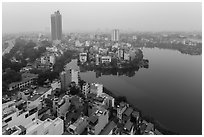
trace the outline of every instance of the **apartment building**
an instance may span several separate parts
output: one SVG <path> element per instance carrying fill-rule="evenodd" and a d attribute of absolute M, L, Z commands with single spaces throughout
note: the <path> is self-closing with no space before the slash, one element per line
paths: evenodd
<path fill-rule="evenodd" d="M 88 117 L 84 116 L 85 117 L 81 117 L 76 121 L 68 127 L 68 130 L 71 134 L 75 135 L 79 135 L 84 131 L 88 124 L 88 120 L 87 122 Z"/>
<path fill-rule="evenodd" d="M 88 134 L 91 135 L 99 135 L 99 134 L 106 125 L 108 124 L 109 120 L 108 121 L 109 115 L 109 111 L 102 107 L 100 108 L 93 113 L 88 119 Z"/>
<path fill-rule="evenodd" d="M 64 125 L 63 120 L 58 117 L 59 118 L 57 118 L 53 120 L 49 119 L 49 118 L 44 121 L 42 121 L 38 119 L 35 120 L 26 126 L 26 135 L 62 135 L 64 131 Z"/>
<path fill-rule="evenodd" d="M 10 91 L 16 89 L 21 89 L 29 86 L 33 83 L 35 83 L 33 82 L 37 79 L 38 75 L 37 74 L 33 74 L 29 73 L 25 72 L 27 73 L 23 73 L 22 76 L 22 80 L 19 82 L 14 82 L 10 84 L 9 85 L 9 89 Z"/>

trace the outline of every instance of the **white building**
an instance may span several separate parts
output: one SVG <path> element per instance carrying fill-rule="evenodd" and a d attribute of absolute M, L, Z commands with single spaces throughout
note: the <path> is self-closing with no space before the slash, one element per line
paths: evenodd
<path fill-rule="evenodd" d="M 15 107 L 17 106 L 13 106 L 7 109 L 2 111 L 3 112 L 2 119 L 2 128 L 5 129 L 8 127 L 11 127 L 17 125 L 15 126 L 19 126 L 20 125 L 25 126 L 30 123 L 34 120 L 38 118 L 38 111 L 37 107 L 33 108 L 29 110 L 19 110 Z"/>
<path fill-rule="evenodd" d="M 54 65 L 55 63 L 55 55 L 53 54 L 48 54 L 46 55 L 41 57 L 41 63 L 44 64 L 49 64 L 50 63 Z"/>
<path fill-rule="evenodd" d="M 111 56 L 102 56 L 101 58 L 101 62 L 104 63 L 110 63 L 111 61 Z"/>
<path fill-rule="evenodd" d="M 49 94 L 50 96 L 52 92 L 52 88 L 48 88 L 40 87 L 38 89 L 34 90 L 34 92 L 30 97 L 29 95 L 26 101 L 27 101 L 27 107 L 30 108 L 37 106 L 38 108 L 38 110 L 42 108 L 42 103 L 43 99 L 48 97 Z"/>
<path fill-rule="evenodd" d="M 77 135 L 79 135 L 84 131 L 88 124 L 88 120 L 87 122 L 88 117 L 84 116 L 85 117 L 81 117 L 75 122 L 68 127 L 68 131 L 72 134 Z"/>
<path fill-rule="evenodd" d="M 114 29 L 112 33 L 112 41 L 119 41 L 119 30 L 118 29 Z"/>
<path fill-rule="evenodd" d="M 79 80 L 79 75 L 80 69 L 77 63 L 77 59 L 73 59 L 72 61 L 65 66 L 65 70 L 68 75 L 69 75 L 71 79 L 70 78 L 70 83 L 73 82 L 75 82 L 77 85 Z"/>
<path fill-rule="evenodd" d="M 51 84 L 52 90 L 54 90 L 58 88 L 59 90 L 61 88 L 61 84 L 60 80 L 54 80 Z"/>
<path fill-rule="evenodd" d="M 104 98 L 104 103 L 103 101 L 104 105 L 105 105 L 109 107 L 114 107 L 115 105 L 115 98 L 112 98 L 114 97 L 107 95 L 109 94 L 104 93 L 103 92 L 100 96 Z"/>
<path fill-rule="evenodd" d="M 101 84 L 95 83 L 91 83 L 90 86 L 90 93 L 94 93 L 98 95 L 96 96 L 100 96 L 103 92 L 103 85 Z"/>
<path fill-rule="evenodd" d="M 130 59 L 130 54 L 128 53 L 124 53 L 124 60 L 129 61 Z"/>
<path fill-rule="evenodd" d="M 81 63 L 85 63 L 87 60 L 87 53 L 80 53 L 79 55 L 79 59 Z"/>
<path fill-rule="evenodd" d="M 22 131 L 20 127 L 16 126 L 13 126 L 8 128 L 4 131 L 3 131 L 2 135 L 21 135 L 22 133 Z"/>
<path fill-rule="evenodd" d="M 99 55 L 97 53 L 96 56 L 96 63 L 95 61 L 96 65 L 99 65 L 100 61 L 99 59 Z"/>
<path fill-rule="evenodd" d="M 87 93 L 91 92 L 90 91 L 90 85 L 88 83 L 84 83 L 82 86 L 82 92 L 85 96 L 86 97 L 87 97 Z"/>
<path fill-rule="evenodd" d="M 64 125 L 63 120 L 58 117 L 54 120 L 49 119 L 49 118 L 44 121 L 41 121 L 38 119 L 35 120 L 28 125 L 26 127 L 26 135 L 62 135 L 64 131 Z"/>

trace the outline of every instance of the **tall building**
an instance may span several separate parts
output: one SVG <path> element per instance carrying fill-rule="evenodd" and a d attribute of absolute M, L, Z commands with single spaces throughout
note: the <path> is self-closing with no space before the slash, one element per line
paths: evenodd
<path fill-rule="evenodd" d="M 61 82 L 61 86 L 63 90 L 66 90 L 71 82 L 75 82 L 78 86 L 78 83 L 80 78 L 79 74 L 80 70 L 78 65 L 77 64 L 77 59 L 75 59 L 70 62 L 71 63 L 66 64 L 64 70 L 66 71 L 64 71 L 60 74 Z"/>
<path fill-rule="evenodd" d="M 51 32 L 52 40 L 61 40 L 62 38 L 62 19 L 61 15 L 59 11 L 57 11 L 53 14 L 51 14 Z"/>
<path fill-rule="evenodd" d="M 114 29 L 112 33 L 112 41 L 119 41 L 119 30 L 118 29 Z"/>

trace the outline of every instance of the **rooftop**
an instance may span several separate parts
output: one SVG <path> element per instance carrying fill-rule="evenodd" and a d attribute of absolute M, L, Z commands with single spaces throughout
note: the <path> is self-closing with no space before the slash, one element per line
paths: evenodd
<path fill-rule="evenodd" d="M 116 126 L 116 123 L 112 121 L 110 122 L 109 122 L 105 128 L 104 128 L 100 134 L 101 135 L 108 135 L 112 129 Z"/>
<path fill-rule="evenodd" d="M 3 134 L 4 135 L 11 135 L 17 131 L 21 129 L 20 128 L 16 126 L 12 126 L 14 127 L 11 127 L 7 129 L 6 130 Z"/>
<path fill-rule="evenodd" d="M 133 125 L 133 123 L 129 120 L 128 120 L 125 125 L 124 128 L 126 130 L 130 131 Z"/>
<path fill-rule="evenodd" d="M 41 109 L 38 111 L 38 116 L 44 113 L 51 108 L 48 107 L 45 107 Z"/>
<path fill-rule="evenodd" d="M 154 127 L 154 125 L 152 123 L 148 123 L 147 126 L 146 131 L 148 131 L 148 132 L 152 130 Z"/>
<path fill-rule="evenodd" d="M 44 128 L 45 128 L 51 125 L 53 121 L 51 119 L 47 118 L 44 122 Z"/>
<path fill-rule="evenodd" d="M 133 111 L 132 114 L 132 116 L 137 117 L 139 117 L 139 112 L 137 111 Z"/>
<path fill-rule="evenodd" d="M 37 78 L 39 76 L 37 74 L 27 73 L 23 73 L 22 76 L 22 80 L 17 82 L 12 82 L 14 83 L 9 84 L 9 87 L 15 86 L 15 85 L 26 82 L 34 78 Z"/>
<path fill-rule="evenodd" d="M 124 113 L 126 116 L 130 116 L 133 111 L 133 108 L 132 107 L 128 107 Z"/>
<path fill-rule="evenodd" d="M 27 124 L 26 130 L 27 128 L 27 132 L 29 132 L 33 130 L 43 123 L 43 122 L 38 119 L 37 119 L 31 123 L 28 125 Z"/>
<path fill-rule="evenodd" d="M 43 121 L 44 121 L 49 118 L 50 119 L 54 120 L 55 118 L 55 117 L 48 114 L 43 114 L 43 116 L 39 119 Z"/>
<path fill-rule="evenodd" d="M 40 97 L 42 95 L 40 94 L 36 94 L 32 96 L 29 96 L 28 99 L 30 101 L 34 101 Z"/>
<path fill-rule="evenodd" d="M 73 59 L 71 62 L 65 65 L 65 70 L 67 70 L 71 69 L 79 71 L 80 70 L 78 64 L 77 66 L 78 62 L 77 59 Z"/>
<path fill-rule="evenodd" d="M 77 119 L 78 120 L 73 123 L 73 127 L 77 127 L 83 122 L 87 120 L 87 117 L 79 117 L 81 118 Z"/>
<path fill-rule="evenodd" d="M 96 125 L 98 120 L 98 116 L 94 115 L 93 115 L 89 117 L 88 120 L 89 121 L 91 125 L 95 126 Z"/>

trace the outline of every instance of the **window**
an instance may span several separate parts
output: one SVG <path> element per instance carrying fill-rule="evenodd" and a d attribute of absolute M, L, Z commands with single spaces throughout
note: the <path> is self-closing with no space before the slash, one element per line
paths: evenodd
<path fill-rule="evenodd" d="M 107 112 L 105 111 L 104 115 L 106 115 Z"/>
<path fill-rule="evenodd" d="M 25 117 L 26 118 L 30 115 L 28 114 L 26 114 Z"/>
<path fill-rule="evenodd" d="M 12 120 L 12 117 L 11 117 L 7 119 L 4 121 L 7 123 Z"/>
<path fill-rule="evenodd" d="M 29 115 L 31 115 L 35 113 L 36 111 L 37 113 L 38 108 L 37 107 L 29 111 Z"/>

